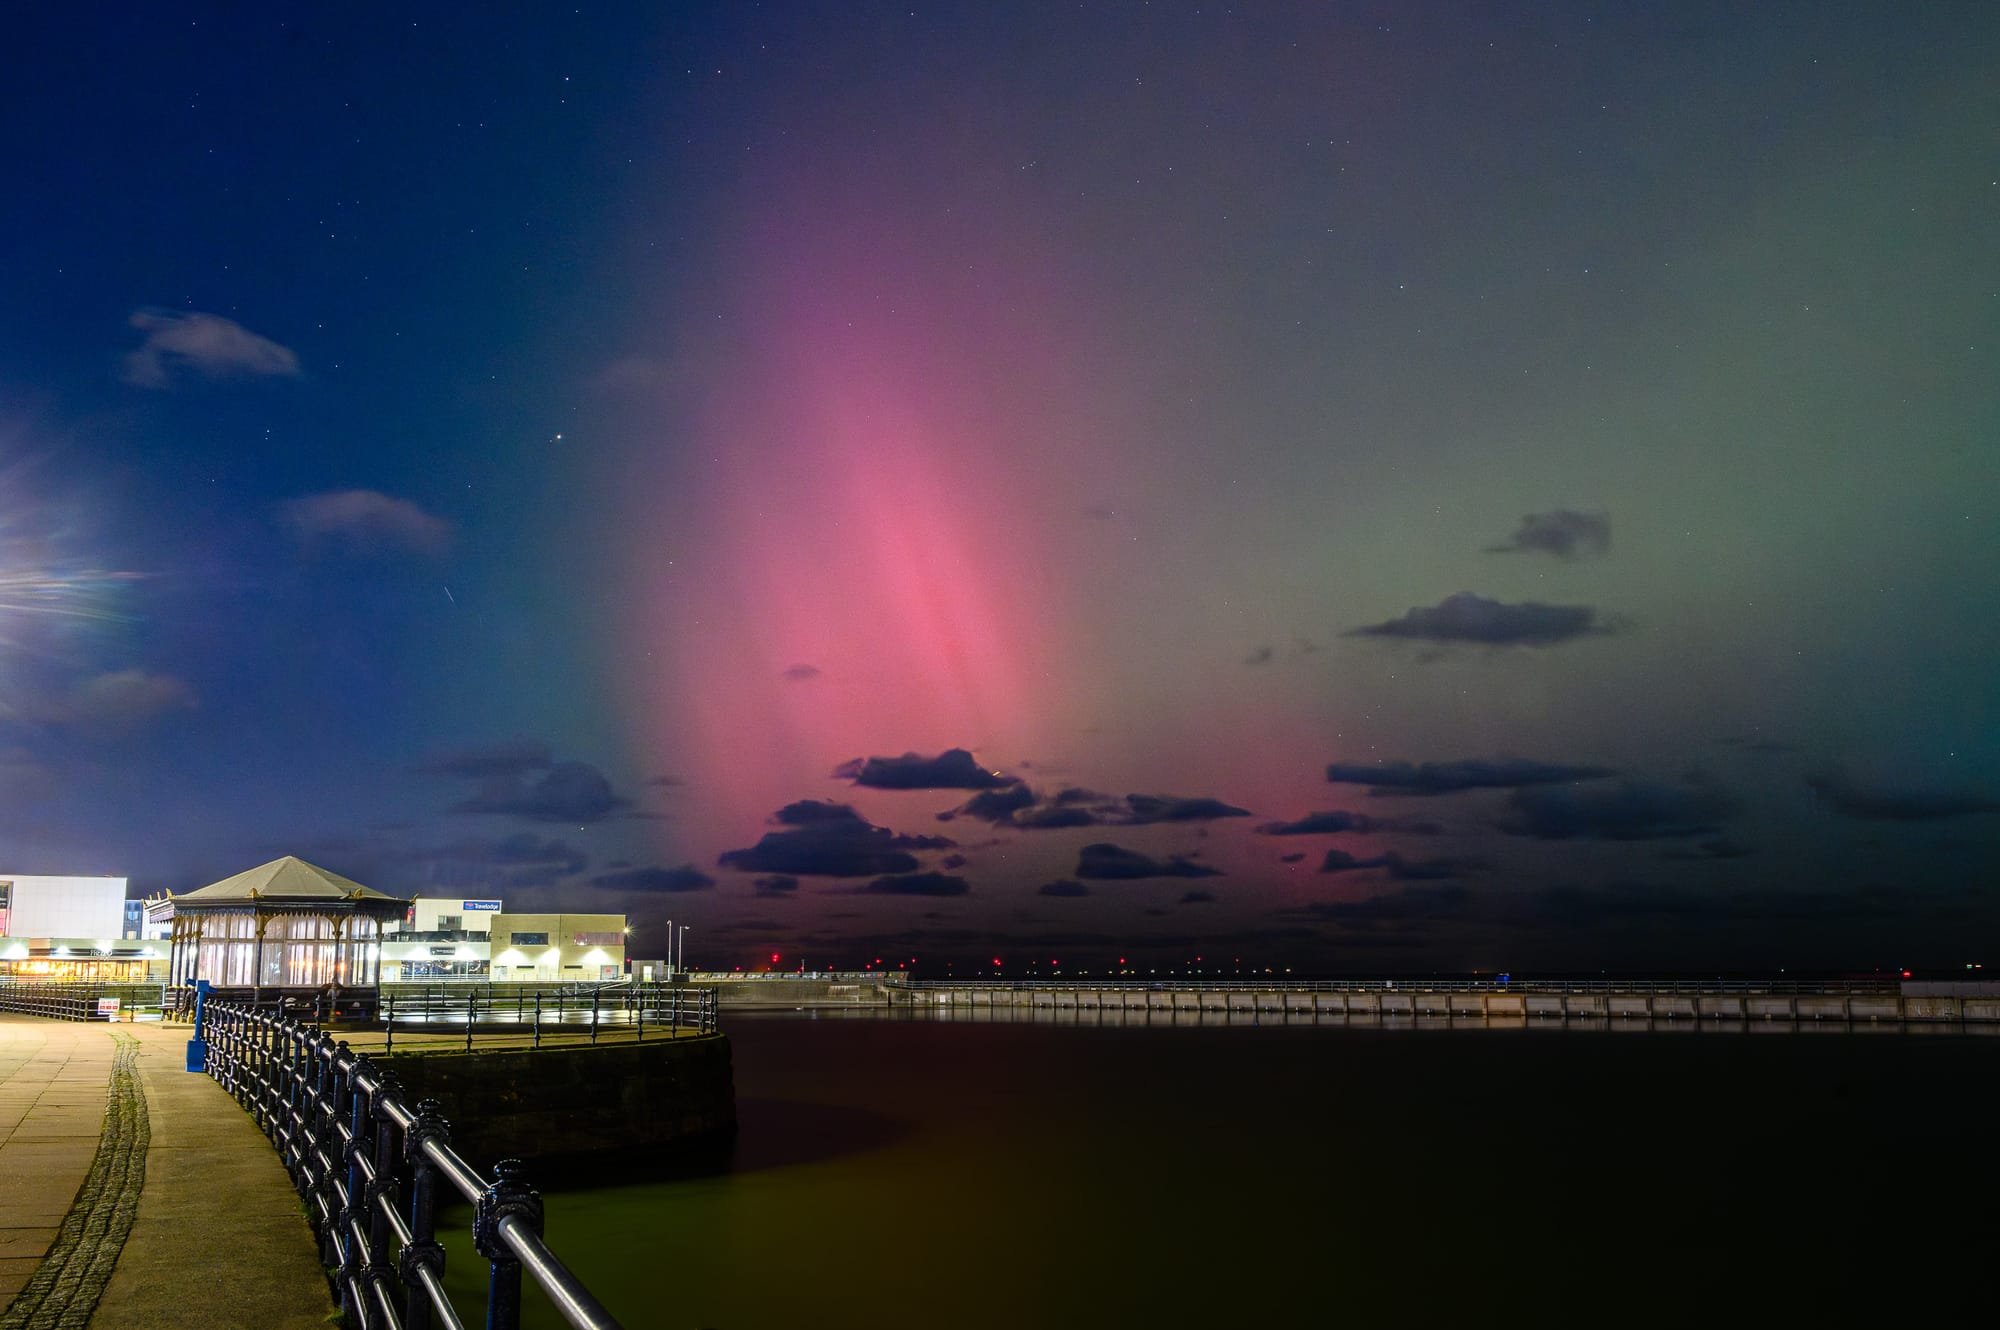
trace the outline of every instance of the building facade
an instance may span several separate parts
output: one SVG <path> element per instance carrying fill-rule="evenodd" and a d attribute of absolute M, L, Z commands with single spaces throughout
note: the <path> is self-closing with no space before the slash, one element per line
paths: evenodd
<path fill-rule="evenodd" d="M 132 903 L 125 900 L 128 882 L 124 877 L 52 875 L 0 875 L 0 980 L 59 981 L 94 980 L 139 982 L 164 972 L 168 949 L 141 941 L 130 924 Z"/>
<path fill-rule="evenodd" d="M 497 898 L 415 898 L 403 923 L 383 936 L 383 982 L 601 982 L 622 976 L 625 968 L 625 916 L 617 914 L 509 914 Z"/>

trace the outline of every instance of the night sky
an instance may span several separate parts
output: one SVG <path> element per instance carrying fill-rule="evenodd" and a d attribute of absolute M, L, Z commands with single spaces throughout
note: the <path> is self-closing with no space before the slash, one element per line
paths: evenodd
<path fill-rule="evenodd" d="M 1988 4 L 874 5 L 560 7 L 32 6 L 8 19 L 0 124 L 0 841 L 8 871 L 129 874 L 136 892 L 191 888 L 287 852 L 396 893 L 503 895 L 512 909 L 628 910 L 653 954 L 671 914 L 700 966 L 917 960 L 919 969 L 1292 966 L 1314 971 L 1872 968 L 2000 957 L 2000 7 Z"/>

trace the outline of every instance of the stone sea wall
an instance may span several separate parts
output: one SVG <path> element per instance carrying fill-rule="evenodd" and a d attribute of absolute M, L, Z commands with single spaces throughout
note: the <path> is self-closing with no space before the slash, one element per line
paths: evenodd
<path fill-rule="evenodd" d="M 399 1051 L 376 1060 L 401 1078 L 411 1100 L 438 1099 L 459 1152 L 483 1168 L 502 1157 L 535 1158 L 618 1153 L 643 1161 L 649 1155 L 724 1137 L 734 1129 L 736 1119 L 730 1044 L 724 1034 L 644 1042 L 512 1051 Z"/>

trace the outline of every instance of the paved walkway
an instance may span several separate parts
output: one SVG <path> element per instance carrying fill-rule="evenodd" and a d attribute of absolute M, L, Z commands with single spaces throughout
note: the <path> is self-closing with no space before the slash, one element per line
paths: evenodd
<path fill-rule="evenodd" d="M 300 1201 L 270 1145 L 234 1100 L 208 1077 L 184 1072 L 185 1027 L 75 1023 L 0 1013 L 0 1307 L 0 1330 L 173 1330 L 180 1326 L 228 1330 L 323 1330 L 332 1306 Z"/>

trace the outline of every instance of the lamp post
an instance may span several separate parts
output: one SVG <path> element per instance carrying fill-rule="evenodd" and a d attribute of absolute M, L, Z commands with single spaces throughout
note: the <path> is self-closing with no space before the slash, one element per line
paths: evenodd
<path fill-rule="evenodd" d="M 674 976 L 674 937 L 675 925 L 671 917 L 668 921 L 665 978 L 668 983 L 672 983 Z"/>
<path fill-rule="evenodd" d="M 679 946 L 680 962 L 684 971 L 685 969 L 685 935 L 688 930 L 688 926 L 682 925 L 678 929 L 680 940 Z"/>

